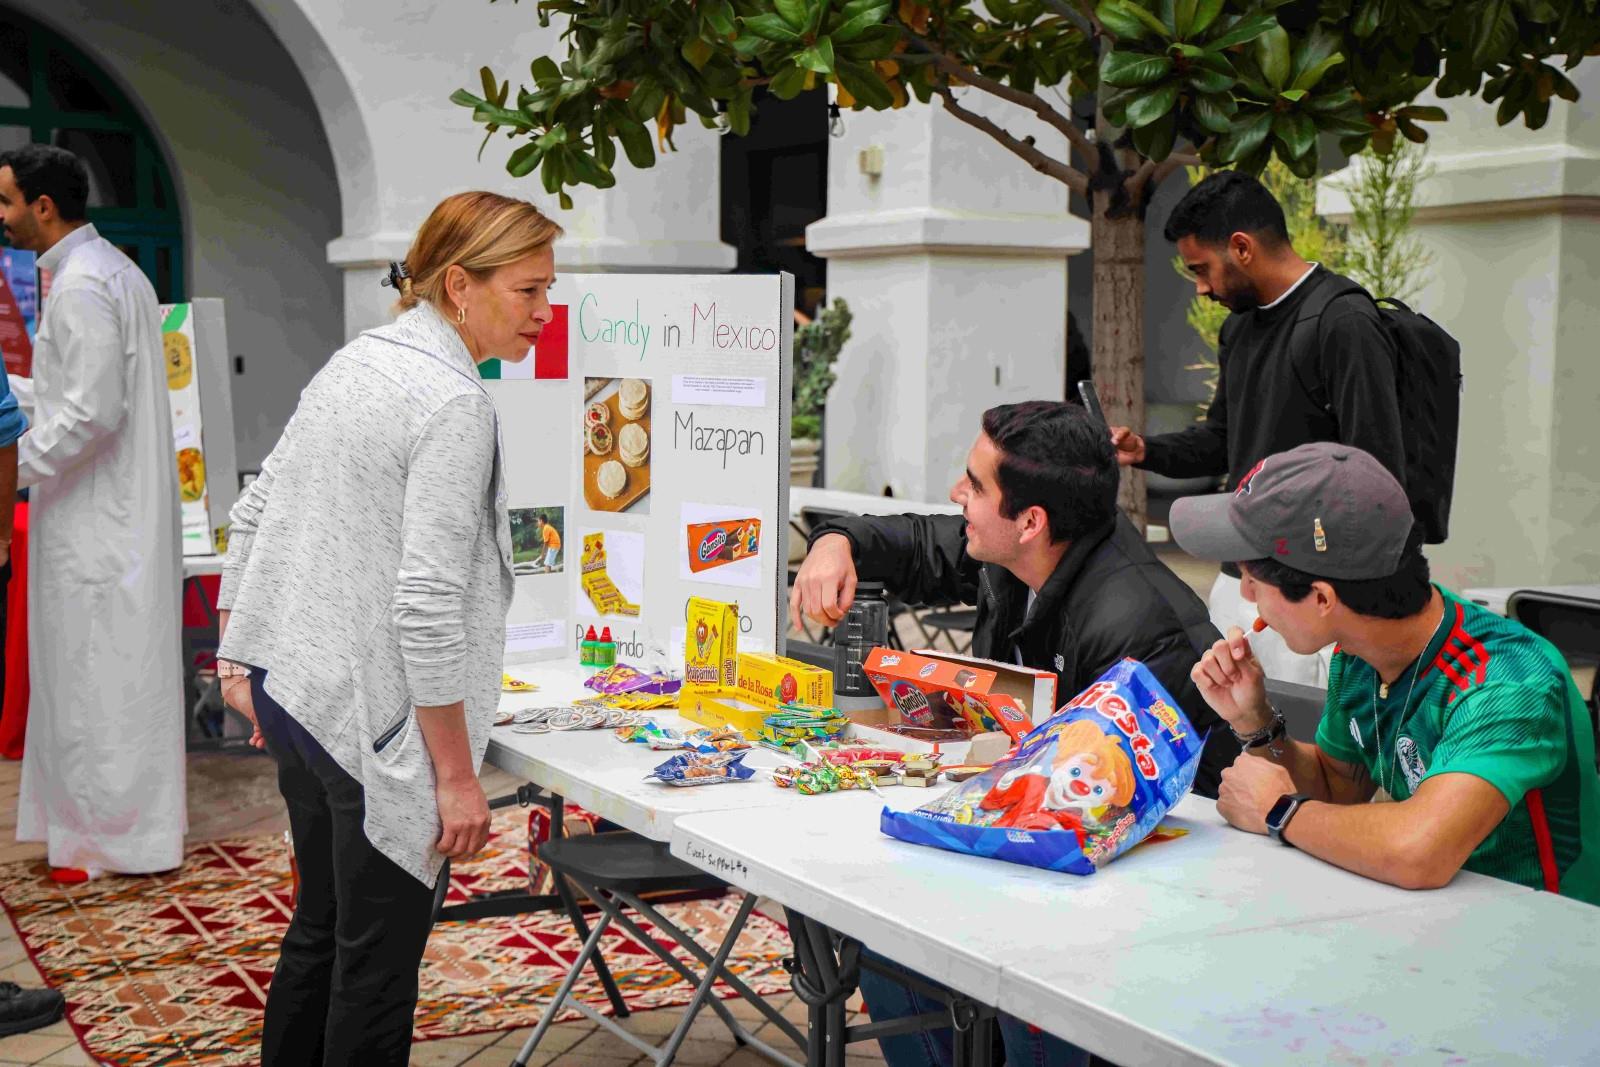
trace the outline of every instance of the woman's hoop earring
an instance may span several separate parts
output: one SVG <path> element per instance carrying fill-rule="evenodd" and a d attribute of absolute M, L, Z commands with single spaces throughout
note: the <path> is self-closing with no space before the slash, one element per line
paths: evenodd
<path fill-rule="evenodd" d="M 466 316 L 465 307 L 458 305 L 457 323 L 464 325 Z"/>

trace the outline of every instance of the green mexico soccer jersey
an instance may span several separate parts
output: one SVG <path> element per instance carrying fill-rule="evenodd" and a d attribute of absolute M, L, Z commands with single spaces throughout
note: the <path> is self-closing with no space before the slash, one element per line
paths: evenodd
<path fill-rule="evenodd" d="M 1600 905 L 1600 787 L 1595 768 L 1595 741 L 1588 713 L 1560 654 L 1546 641 L 1517 623 L 1495 615 L 1440 588 L 1446 613 L 1438 632 L 1417 662 L 1385 688 L 1370 665 L 1339 650 L 1333 655 L 1326 706 L 1315 743 L 1333 759 L 1364 766 L 1377 784 L 1396 800 L 1406 800 L 1428 777 L 1450 773 L 1469 773 L 1495 786 L 1511 805 L 1508 815 L 1466 860 L 1465 869 Z"/>

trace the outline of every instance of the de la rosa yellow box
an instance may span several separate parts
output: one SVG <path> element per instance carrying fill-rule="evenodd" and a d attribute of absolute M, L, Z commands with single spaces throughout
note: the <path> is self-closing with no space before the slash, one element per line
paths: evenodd
<path fill-rule="evenodd" d="M 828 708 L 833 706 L 833 680 L 831 672 L 797 660 L 766 653 L 740 652 L 737 657 L 737 695 L 742 699 L 776 710 L 778 705 L 798 703 L 812 707 Z"/>
<path fill-rule="evenodd" d="M 685 689 L 680 696 L 679 714 L 684 718 L 712 727 L 729 726 L 754 739 L 758 735 L 767 717 L 773 713 L 771 709 L 743 700 L 731 692 L 695 692 Z"/>
<path fill-rule="evenodd" d="M 879 647 L 872 650 L 862 668 L 888 707 L 896 709 L 904 722 L 920 727 L 969 729 L 973 732 L 1002 730 L 1016 740 L 1026 733 L 1035 719 L 1041 721 L 1054 711 L 1057 679 L 1053 673 L 967 656 L 923 650 L 914 653 Z"/>

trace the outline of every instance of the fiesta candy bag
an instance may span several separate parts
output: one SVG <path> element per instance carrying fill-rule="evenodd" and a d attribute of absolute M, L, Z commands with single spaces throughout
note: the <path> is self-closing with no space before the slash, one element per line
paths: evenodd
<path fill-rule="evenodd" d="M 883 809 L 880 826 L 885 834 L 909 842 L 1075 874 L 1089 874 L 1144 839 L 1191 787 L 1205 741 L 1145 665 L 1128 658 L 1115 666 L 1048 719 L 1032 728 L 1005 759 L 913 812 Z"/>

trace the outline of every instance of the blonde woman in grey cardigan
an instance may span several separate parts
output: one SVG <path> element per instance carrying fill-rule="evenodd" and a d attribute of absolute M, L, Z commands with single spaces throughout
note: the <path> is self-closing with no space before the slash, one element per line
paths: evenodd
<path fill-rule="evenodd" d="M 475 368 L 484 359 L 522 360 L 549 320 L 556 225 L 527 202 L 476 191 L 448 197 L 425 220 L 404 262 L 390 267 L 403 311 L 391 325 L 365 332 L 338 352 L 311 382 L 261 474 L 235 505 L 219 604 L 224 634 L 219 653 L 225 700 L 254 721 L 256 738 L 278 762 L 280 787 L 289 811 L 301 889 L 269 992 L 263 1035 L 263 1065 L 407 1064 L 421 957 L 429 934 L 434 883 L 445 859 L 479 851 L 489 834 L 489 810 L 477 776 L 498 698 L 506 612 L 512 593 L 511 547 L 495 410 Z"/>

